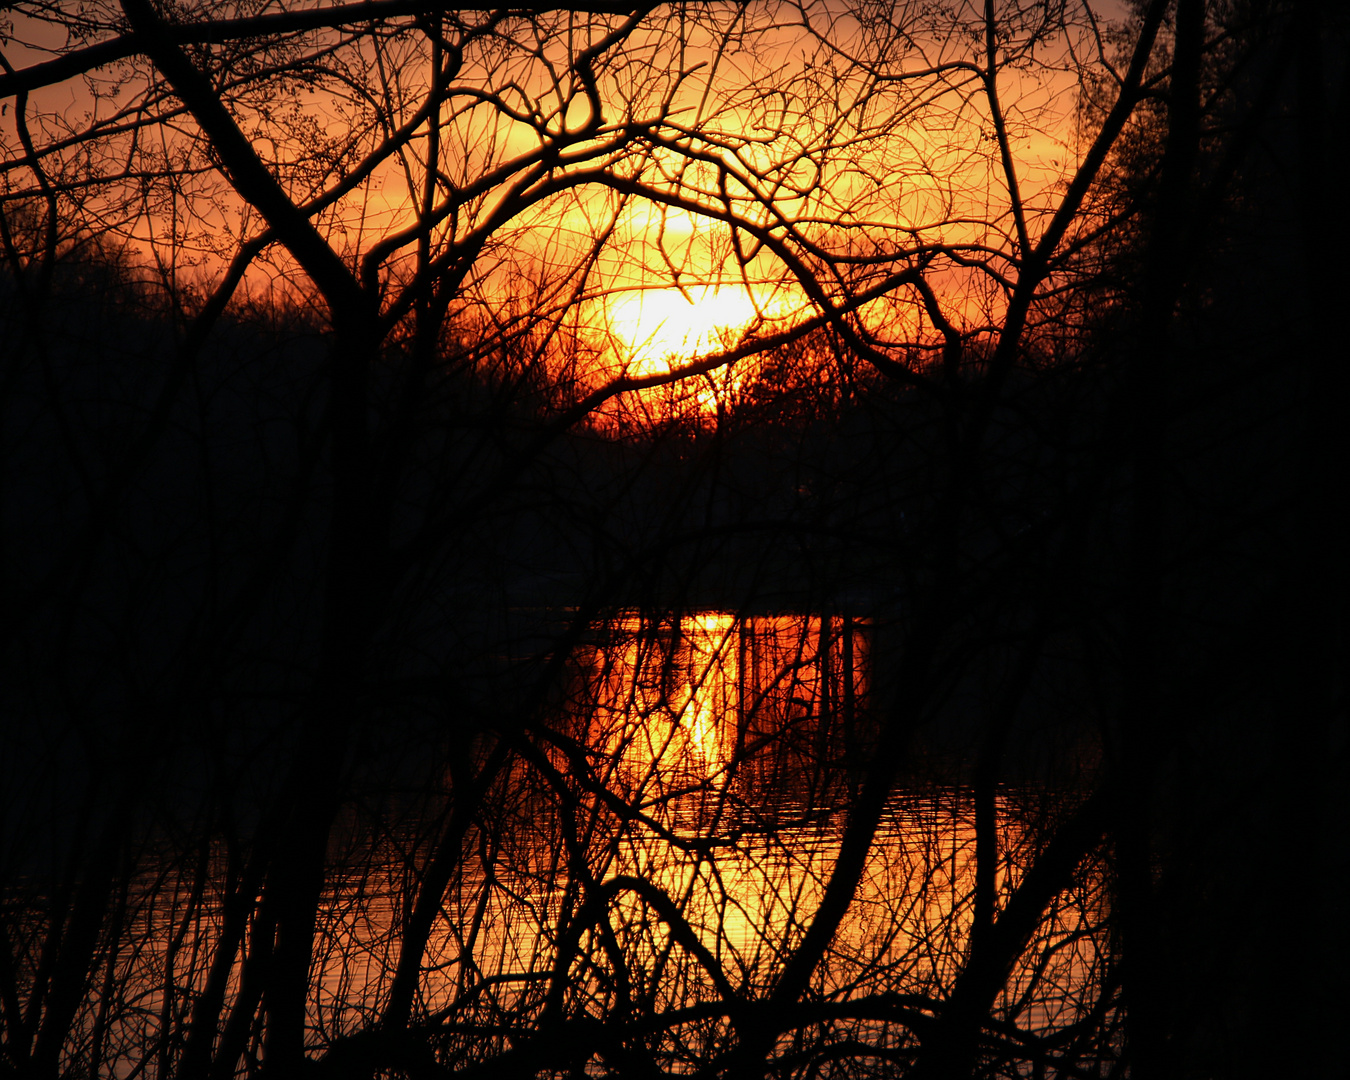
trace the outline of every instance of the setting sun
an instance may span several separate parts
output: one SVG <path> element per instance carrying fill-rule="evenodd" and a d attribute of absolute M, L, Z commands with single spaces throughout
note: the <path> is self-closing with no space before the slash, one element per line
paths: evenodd
<path fill-rule="evenodd" d="M 685 359 L 707 354 L 735 343 L 760 315 L 746 289 L 700 286 L 687 290 L 664 288 L 631 291 L 623 294 L 608 308 L 606 315 L 607 328 L 631 373 L 640 375 L 665 373 Z"/>
<path fill-rule="evenodd" d="M 1301 0 L 674 0 L 658 5 L 446 4 L 438 0 L 0 0 L 0 594 L 6 615 L 0 663 L 0 1075 L 46 1080 L 473 1080 L 478 1077 L 943 1080 L 1221 1080 L 1335 1073 L 1343 1058 L 1332 986 L 1344 967 L 1336 852 L 1343 850 L 1345 533 L 1350 437 L 1336 300 L 1350 289 L 1335 230 L 1350 5 Z"/>

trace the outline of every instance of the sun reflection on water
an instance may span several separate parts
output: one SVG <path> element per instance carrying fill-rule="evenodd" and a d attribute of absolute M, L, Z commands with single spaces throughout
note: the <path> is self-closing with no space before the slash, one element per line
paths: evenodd
<path fill-rule="evenodd" d="M 652 620 L 628 614 L 606 626 L 605 641 L 594 646 L 584 667 L 583 710 L 588 717 L 588 745 L 597 756 L 614 760 L 630 785 L 656 796 L 673 784 L 700 785 L 747 766 L 762 770 L 770 763 L 812 745 L 833 742 L 832 734 L 856 734 L 867 694 L 869 649 L 866 622 L 846 616 L 778 615 L 743 617 L 727 613 L 705 612 Z M 777 761 L 780 771 L 789 771 L 788 761 Z"/>
<path fill-rule="evenodd" d="M 836 615 L 741 616 L 703 612 L 652 617 L 624 614 L 607 622 L 577 658 L 577 685 L 565 711 L 578 725 L 584 760 L 558 758 L 556 776 L 543 776 L 538 759 L 521 758 L 491 796 L 461 865 L 438 895 L 438 915 L 420 959 L 419 1000 L 429 1015 L 485 1024 L 498 1015 L 539 1008 L 551 979 L 563 978 L 568 1005 L 604 1017 L 620 1006 L 605 965 L 620 955 L 657 1013 L 670 1013 L 717 998 L 706 965 L 672 929 L 673 917 L 691 932 L 738 995 L 752 1001 L 767 992 L 815 918 L 839 859 L 851 801 L 849 777 L 866 757 L 875 629 L 865 621 Z M 873 837 L 852 902 L 816 972 L 812 993 L 837 1001 L 904 993 L 939 1003 L 965 961 L 973 918 L 976 828 L 968 790 L 936 787 L 894 793 Z M 407 913 L 407 851 L 402 838 L 378 860 L 366 850 L 347 872 L 331 874 L 316 927 L 316 962 L 310 1008 L 313 1028 L 341 1032 L 376 1012 L 387 994 Z M 1103 968 L 1101 874 L 1088 872 L 1053 903 L 1012 972 L 998 1007 L 1039 1033 L 1068 1030 L 1092 1009 Z M 1033 804 L 999 799 L 999 905 L 1005 904 L 1037 846 Z M 676 1025 L 672 1041 L 719 1036 Z M 860 1020 L 859 1034 L 879 1038 L 876 1022 Z M 669 904 L 664 915 L 650 901 L 658 892 Z"/>

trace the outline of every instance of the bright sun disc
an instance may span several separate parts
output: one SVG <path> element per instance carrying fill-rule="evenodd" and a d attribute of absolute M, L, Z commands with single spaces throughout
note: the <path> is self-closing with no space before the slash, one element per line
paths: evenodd
<path fill-rule="evenodd" d="M 704 286 L 684 291 L 672 287 L 629 292 L 613 302 L 607 312 L 609 328 L 633 375 L 663 374 L 686 360 L 713 352 L 733 344 L 747 325 L 757 317 L 755 306 L 746 290 Z"/>

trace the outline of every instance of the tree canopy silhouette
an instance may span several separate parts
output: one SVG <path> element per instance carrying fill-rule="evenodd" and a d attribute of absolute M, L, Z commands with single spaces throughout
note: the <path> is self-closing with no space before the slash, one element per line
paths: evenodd
<path fill-rule="evenodd" d="M 13 1076 L 728 1076 L 1235 1076 L 1329 1066 L 1330 1007 L 1270 1003 L 1279 1030 L 1235 1054 L 1225 1036 L 1286 978 L 1326 974 L 1346 945 L 1331 885 L 1307 882 L 1301 899 L 1329 947 L 1303 970 L 1281 962 L 1280 901 L 1247 891 L 1245 836 L 1301 866 L 1322 866 L 1345 809 L 1328 794 L 1344 757 L 1344 385 L 1332 312 L 1346 285 L 1331 197 L 1345 166 L 1346 16 L 1318 0 L 1141 0 L 1118 12 L 1089 1 L 457 6 L 418 0 L 17 2 L 0 17 L 0 295 L 5 753 L 0 978 L 4 1069 Z"/>

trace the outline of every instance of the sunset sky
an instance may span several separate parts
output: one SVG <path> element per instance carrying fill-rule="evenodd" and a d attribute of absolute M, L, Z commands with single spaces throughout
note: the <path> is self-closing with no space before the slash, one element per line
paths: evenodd
<path fill-rule="evenodd" d="M 470 47 L 440 114 L 430 256 L 453 259 L 456 245 L 479 252 L 463 278 L 457 308 L 525 305 L 541 322 L 567 320 L 614 372 L 654 373 L 672 357 L 698 356 L 737 342 L 749 329 L 764 337 L 841 302 L 921 254 L 946 318 L 967 331 L 996 324 L 1021 256 L 1010 191 L 979 72 L 984 45 L 931 20 L 901 45 L 827 3 L 806 6 L 706 7 L 685 16 L 677 33 L 660 8 L 629 34 L 613 61 L 598 68 L 599 118 L 566 58 L 617 25 L 617 19 L 558 14 Z M 132 200 L 124 184 L 96 185 L 81 193 L 85 213 L 107 238 L 155 260 L 180 280 L 209 288 L 244 238 L 258 234 L 260 218 L 203 159 L 194 124 L 182 116 L 131 142 L 132 109 L 173 110 L 141 62 L 127 61 L 35 92 L 28 108 L 53 175 L 78 173 L 81 150 L 61 133 L 93 133 L 110 154 L 152 171 L 175 159 L 200 165 L 170 189 L 152 181 Z M 302 202 L 332 190 L 392 129 L 410 121 L 430 87 L 430 58 L 423 38 L 396 38 L 379 47 L 329 31 L 301 42 L 316 63 L 312 80 L 233 99 L 235 120 L 293 197 Z M 1096 50 L 1095 27 L 1080 18 L 1070 33 L 1001 54 L 997 85 L 1027 240 L 1034 244 L 1081 157 L 1075 62 Z M 415 121 L 408 144 L 313 219 L 330 245 L 352 264 L 400 232 L 381 260 L 389 299 L 415 269 L 418 212 L 425 194 L 428 125 Z M 882 348 L 934 347 L 939 338 L 913 289 L 901 288 L 868 303 L 857 316 Z M 248 269 L 244 289 L 308 291 L 303 274 L 275 244 Z M 61 44 L 50 29 L 20 15 L 7 54 L 13 67 L 27 66 Z M 548 176 L 531 172 L 549 140 L 597 120 L 592 138 L 570 143 Z M 667 117 L 660 139 L 624 145 L 616 139 L 625 125 L 649 123 Z M 375 96 L 354 94 L 337 74 L 356 68 L 375 80 Z M 30 174 L 9 172 L 10 190 L 35 190 Z M 528 202 L 499 219 L 504 200 L 524 193 Z M 12 113 L 0 120 L 9 146 L 18 142 Z M 599 165 L 620 184 L 583 177 Z M 812 297 L 802 286 L 804 272 L 823 293 Z M 436 211 L 448 195 L 456 202 L 452 215 Z M 631 182 L 672 202 L 653 201 Z"/>

